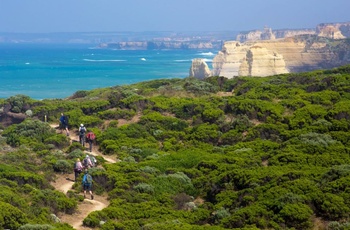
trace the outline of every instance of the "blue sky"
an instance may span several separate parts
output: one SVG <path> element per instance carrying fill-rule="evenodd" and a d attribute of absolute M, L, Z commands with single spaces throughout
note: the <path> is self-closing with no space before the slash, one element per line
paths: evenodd
<path fill-rule="evenodd" d="M 315 28 L 318 23 L 339 22 L 350 22 L 350 16 L 348 12 L 350 8 L 350 0 L 243 0 L 239 1 L 233 0 L 112 0 L 0 0 L 0 32 L 44 33 L 49 32 L 84 32 L 147 31 L 243 31 L 255 29 L 261 29 L 266 26 L 276 29 L 284 29 Z"/>

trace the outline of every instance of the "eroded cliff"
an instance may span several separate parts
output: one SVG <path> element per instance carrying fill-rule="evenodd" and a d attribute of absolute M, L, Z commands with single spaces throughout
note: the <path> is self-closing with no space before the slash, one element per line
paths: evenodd
<path fill-rule="evenodd" d="M 214 57 L 212 65 L 213 67 L 212 76 L 223 76 L 230 78 L 236 76 L 266 76 L 275 74 L 279 74 L 291 72 L 299 72 L 320 69 L 331 68 L 350 63 L 350 44 L 345 40 L 340 40 L 336 41 L 316 36 L 306 35 L 289 38 L 272 40 L 262 40 L 254 42 L 249 42 L 241 43 L 237 41 L 226 42 L 223 46 L 222 50 Z"/>
<path fill-rule="evenodd" d="M 212 64 L 213 67 L 212 72 L 212 76 L 223 76 L 230 78 L 237 76 L 265 76 L 284 73 L 309 71 L 319 69 L 324 69 L 336 67 L 350 63 L 350 43 L 348 39 L 350 36 L 350 23 L 330 23 L 326 24 L 319 24 L 315 30 L 304 29 L 302 30 L 283 30 L 273 31 L 267 27 L 262 31 L 257 30 L 239 34 L 236 41 L 229 41 L 225 42 L 222 48 L 214 58 Z"/>

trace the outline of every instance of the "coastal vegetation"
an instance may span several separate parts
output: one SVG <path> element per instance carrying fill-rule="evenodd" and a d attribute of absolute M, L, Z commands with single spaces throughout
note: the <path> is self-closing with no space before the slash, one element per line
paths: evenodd
<path fill-rule="evenodd" d="M 111 164 L 98 159 L 103 168 L 95 168 L 90 172 L 94 178 L 96 194 L 107 194 L 111 204 L 103 210 L 90 213 L 83 221 L 85 226 L 104 230 L 115 229 L 142 229 L 146 230 L 175 229 L 325 229 L 333 230 L 350 229 L 350 66 L 343 66 L 335 69 L 277 75 L 268 77 L 239 77 L 231 79 L 216 77 L 200 80 L 192 78 L 155 80 L 129 85 L 77 92 L 67 99 L 34 100 L 22 94 L 0 100 L 3 108 L 9 108 L 10 112 L 25 114 L 25 120 L 2 127 L 0 139 L 0 229 L 74 229 L 67 224 L 56 222 L 53 216 L 59 213 L 74 213 L 78 203 L 82 201 L 82 195 L 72 191 L 66 195 L 55 190 L 50 184 L 57 174 L 71 172 L 76 157 L 83 157 L 84 153 L 76 143 L 70 144 L 68 137 L 55 131 L 49 124 L 57 123 L 62 111 L 68 116 L 71 129 L 77 128 L 81 122 L 96 133 L 96 142 L 104 155 L 118 155 L 119 162 Z"/>

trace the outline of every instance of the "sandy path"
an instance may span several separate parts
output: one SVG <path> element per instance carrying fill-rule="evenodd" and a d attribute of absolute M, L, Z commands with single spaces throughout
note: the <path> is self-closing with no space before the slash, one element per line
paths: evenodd
<path fill-rule="evenodd" d="M 62 222 L 67 223 L 75 229 L 80 230 L 93 229 L 83 226 L 83 221 L 89 213 L 103 209 L 109 205 L 109 201 L 107 200 L 106 196 L 99 196 L 94 193 L 94 200 L 90 200 L 90 196 L 87 192 L 87 198 L 81 203 L 79 203 L 76 211 L 74 214 L 70 215 L 62 213 L 58 214 L 58 216 Z M 66 194 L 70 190 L 71 190 L 74 183 L 74 173 L 69 174 L 58 174 L 56 180 L 51 183 L 55 188 L 57 190 L 62 192 Z M 102 153 L 98 151 L 98 146 L 93 145 L 92 152 L 84 151 L 87 153 L 96 156 L 101 156 L 110 163 L 115 163 L 117 158 L 112 156 L 106 156 L 102 155 Z M 79 137 L 77 135 L 74 131 L 70 131 L 70 136 L 71 141 L 79 141 Z M 59 134 L 60 132 L 57 124 L 50 124 L 51 127 L 56 129 Z M 65 133 L 61 134 L 64 135 Z"/>
<path fill-rule="evenodd" d="M 81 203 L 79 203 L 77 211 L 74 214 L 70 215 L 65 214 L 61 216 L 57 216 L 61 219 L 62 222 L 70 224 L 74 229 L 81 230 L 87 229 L 91 229 L 93 228 L 84 227 L 82 222 L 85 217 L 91 212 L 101 210 L 107 207 L 108 202 L 105 198 L 100 196 L 94 195 L 94 200 L 90 200 L 89 196 Z"/>

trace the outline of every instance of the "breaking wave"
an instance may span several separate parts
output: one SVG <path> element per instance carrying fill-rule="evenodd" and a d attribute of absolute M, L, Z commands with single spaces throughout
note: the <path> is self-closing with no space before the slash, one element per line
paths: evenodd
<path fill-rule="evenodd" d="M 206 56 L 214 56 L 215 54 L 211 52 L 202 52 L 204 53 L 199 53 L 199 55 Z"/>
<path fill-rule="evenodd" d="M 205 58 L 203 60 L 206 62 L 212 62 L 214 60 Z"/>
<path fill-rule="evenodd" d="M 102 59 L 98 60 L 94 59 L 83 59 L 84 61 L 93 62 L 122 62 L 127 60 L 112 59 L 108 60 L 109 59 Z"/>
<path fill-rule="evenodd" d="M 190 62 L 193 60 L 189 59 L 182 59 L 178 60 L 173 60 L 176 62 Z"/>

